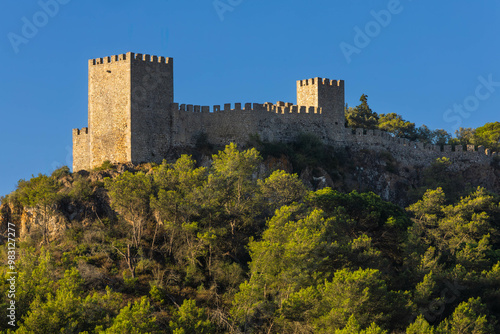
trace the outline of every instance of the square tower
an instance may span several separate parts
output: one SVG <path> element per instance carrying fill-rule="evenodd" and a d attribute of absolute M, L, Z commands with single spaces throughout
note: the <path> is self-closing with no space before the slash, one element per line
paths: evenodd
<path fill-rule="evenodd" d="M 323 79 L 319 77 L 315 78 L 297 81 L 297 105 L 302 106 L 322 107 L 322 114 L 338 124 L 344 124 L 345 120 L 344 107 L 345 103 L 344 88 L 344 80 L 337 80 Z"/>
<path fill-rule="evenodd" d="M 146 160 L 143 156 L 152 133 L 158 130 L 157 116 L 162 112 L 165 114 L 173 101 L 173 59 L 129 52 L 124 54 L 89 60 L 88 132 L 89 142 L 89 162 L 86 167 L 93 168 L 101 165 L 106 159 L 114 163 L 124 163 L 129 162 L 138 163 Z M 78 166 L 74 166 L 74 170 L 83 169 Z"/>

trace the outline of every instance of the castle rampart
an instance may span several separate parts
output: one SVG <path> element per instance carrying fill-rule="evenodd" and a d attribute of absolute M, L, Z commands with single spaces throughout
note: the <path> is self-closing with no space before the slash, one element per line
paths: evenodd
<path fill-rule="evenodd" d="M 160 63 L 164 63 L 168 64 L 173 62 L 173 58 L 164 57 L 160 57 L 153 55 L 129 52 L 125 54 L 114 55 L 100 58 L 98 58 L 89 60 L 89 65 L 99 65 L 104 64 L 121 61 L 129 61 L 134 60 L 146 62 Z"/>
<path fill-rule="evenodd" d="M 377 151 L 385 151 L 389 152 L 399 160 L 409 165 L 422 166 L 428 165 L 438 158 L 446 157 L 452 161 L 461 163 L 467 161 L 482 164 L 489 164 L 492 156 L 498 156 L 498 153 L 484 148 L 483 146 L 466 145 L 465 150 L 463 145 L 439 145 L 427 144 L 419 142 L 413 142 L 407 139 L 395 137 L 388 133 L 379 130 L 347 129 L 347 136 L 342 144 L 336 143 L 338 147 L 344 145 L 355 150 L 369 149 Z"/>
<path fill-rule="evenodd" d="M 297 103 L 279 101 L 275 104 L 269 102 L 261 103 L 226 103 L 222 105 L 206 106 L 174 103 L 173 76 L 173 59 L 130 52 L 123 54 L 89 60 L 89 128 L 73 129 L 74 171 L 95 168 L 107 160 L 116 163 L 161 162 L 172 148 L 194 146 L 200 134 L 206 134 L 208 141 L 217 145 L 224 145 L 232 141 L 244 146 L 252 135 L 257 135 L 264 141 L 291 141 L 300 133 L 312 133 L 325 143 L 338 147 L 348 147 L 355 150 L 368 149 L 389 151 L 402 161 L 415 164 L 429 164 L 437 158 L 444 156 L 457 161 L 466 160 L 485 163 L 498 154 L 482 147 L 440 146 L 408 141 L 379 130 L 351 129 L 345 127 L 344 102 L 344 81 L 318 78 L 297 81 Z"/>

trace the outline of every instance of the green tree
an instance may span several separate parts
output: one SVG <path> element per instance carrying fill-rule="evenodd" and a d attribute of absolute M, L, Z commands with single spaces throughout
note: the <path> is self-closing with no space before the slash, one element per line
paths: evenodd
<path fill-rule="evenodd" d="M 426 321 L 422 315 L 419 315 L 415 321 L 407 327 L 406 332 L 406 334 L 434 334 L 435 332 L 434 328 Z"/>
<path fill-rule="evenodd" d="M 289 174 L 282 170 L 276 170 L 269 177 L 264 180 L 259 179 L 258 184 L 261 194 L 269 207 L 274 210 L 279 208 L 284 205 L 289 205 L 293 203 L 302 200 L 308 191 L 296 174 Z"/>
<path fill-rule="evenodd" d="M 52 172 L 51 177 L 55 178 L 56 179 L 60 179 L 62 178 L 71 175 L 70 170 L 68 166 L 63 166 L 57 169 Z"/>
<path fill-rule="evenodd" d="M 371 324 L 370 327 L 364 330 L 361 327 L 354 316 L 351 316 L 348 321 L 346 325 L 343 329 L 337 329 L 335 330 L 335 334 L 385 334 L 388 332 L 384 330 L 383 330 L 374 323 Z"/>
<path fill-rule="evenodd" d="M 433 130 L 429 129 L 425 124 L 415 129 L 416 137 L 416 139 L 420 142 L 427 144 L 433 144 Z"/>
<path fill-rule="evenodd" d="M 144 226 L 148 218 L 150 211 L 150 197 L 152 194 L 152 182 L 150 177 L 141 172 L 134 174 L 127 171 L 113 179 L 109 178 L 105 178 L 105 186 L 111 199 L 111 205 L 132 227 L 132 241 L 135 247 L 139 248 L 141 243 Z"/>
<path fill-rule="evenodd" d="M 443 129 L 437 129 L 433 131 L 432 134 L 433 139 L 432 140 L 432 144 L 439 145 L 443 145 L 450 144 L 450 141 L 452 137 L 452 135 Z"/>
<path fill-rule="evenodd" d="M 347 325 L 350 317 L 354 316 L 361 327 L 368 327 L 372 322 L 379 323 L 387 322 L 395 306 L 392 294 L 388 290 L 386 284 L 383 280 L 379 271 L 371 269 L 352 271 L 344 269 L 336 272 L 333 280 L 318 286 L 319 295 L 321 296 L 317 308 L 319 313 L 315 323 L 318 333 L 327 333 L 335 328 L 340 329 Z"/>
<path fill-rule="evenodd" d="M 151 198 L 151 207 L 153 208 L 157 223 L 155 229 L 155 234 L 153 240 L 153 247 L 159 225 L 164 225 L 166 232 L 169 236 L 168 253 L 172 254 L 175 249 L 180 250 L 178 254 L 173 255 L 182 258 L 185 254 L 181 255 L 183 247 L 178 243 L 174 245 L 175 241 L 181 238 L 186 242 L 182 245 L 193 244 L 196 234 L 193 235 L 187 227 L 197 219 L 201 209 L 202 199 L 202 190 L 206 182 L 207 174 L 206 167 L 195 168 L 195 161 L 189 156 L 183 155 L 173 164 L 169 164 L 165 161 L 153 170 L 154 183 L 157 190 L 157 194 Z"/>
<path fill-rule="evenodd" d="M 474 145 L 478 144 L 477 142 L 476 133 L 476 129 L 470 128 L 464 128 L 460 127 L 459 129 L 455 131 L 455 135 L 458 142 L 459 143 L 463 145 L 470 144 Z"/>
<path fill-rule="evenodd" d="M 252 326 L 260 321 L 274 324 L 278 331 L 292 331 L 300 326 L 304 330 L 315 323 L 315 319 L 333 312 L 338 307 L 335 303 L 350 298 L 354 303 L 365 298 L 361 295 L 347 296 L 331 297 L 333 291 L 347 291 L 347 287 L 337 288 L 342 283 L 339 275 L 335 288 L 329 283 L 325 285 L 324 280 L 331 281 L 342 266 L 355 266 L 361 264 L 378 265 L 384 261 L 379 259 L 380 254 L 371 244 L 371 238 L 362 232 L 380 230 L 390 244 L 398 239 L 397 232 L 400 228 L 403 232 L 408 224 L 404 220 L 404 212 L 396 207 L 370 197 L 362 199 L 365 194 L 341 194 L 330 189 L 324 189 L 311 194 L 305 204 L 296 204 L 281 207 L 268 223 L 260 241 L 250 241 L 249 247 L 252 260 L 250 264 L 250 279 L 241 285 L 239 293 L 235 296 L 231 312 L 246 331 L 250 331 Z M 405 311 L 404 303 L 399 302 L 398 293 L 388 292 L 384 282 L 383 287 L 374 291 L 387 291 L 387 303 L 400 305 L 396 308 L 400 313 Z M 349 313 L 346 308 L 341 315 L 335 316 L 339 328 L 343 328 L 348 319 Z M 371 322 L 365 322 L 365 318 L 360 314 L 355 316 L 363 326 L 369 326 Z M 329 320 L 325 320 L 320 327 L 327 329 Z M 370 301 L 365 299 L 365 305 L 370 306 Z M 376 298 L 380 299 L 382 295 L 376 294 Z M 345 279 L 350 282 L 355 280 Z"/>
<path fill-rule="evenodd" d="M 114 319 L 112 324 L 108 329 L 103 330 L 102 326 L 96 327 L 96 332 L 103 334 L 123 334 L 121 333 L 135 334 L 150 333 L 158 329 L 156 323 L 156 318 L 152 315 L 152 311 L 150 304 L 147 300 L 147 297 L 143 296 L 139 303 L 137 300 L 133 305 L 129 302 L 127 306 L 121 309 L 118 315 Z"/>
<path fill-rule="evenodd" d="M 47 295 L 53 293 L 56 289 L 56 282 L 55 264 L 50 252 L 43 246 L 37 255 L 35 248 L 30 248 L 18 249 L 18 258 L 16 262 L 18 275 L 17 275 L 15 284 L 16 288 L 15 298 L 16 302 L 16 318 L 19 324 L 21 319 L 29 312 L 31 303 L 36 299 L 44 301 Z M 6 265 L 0 271 L 1 284 L 0 286 L 6 293 L 2 295 L 1 314 L 6 319 L 5 312 L 8 306 L 7 293 L 9 289 L 10 281 L 6 280 L 12 278 L 12 274 L 9 274 L 10 271 Z M 0 323 L 0 328 L 7 328 L 6 323 Z"/>
<path fill-rule="evenodd" d="M 103 295 L 95 293 L 84 298 L 82 296 L 82 280 L 78 271 L 74 268 L 70 270 L 67 270 L 63 278 L 57 282 L 58 288 L 55 294 L 49 293 L 45 296 L 37 296 L 30 306 L 30 310 L 27 315 L 23 317 L 23 321 L 17 332 L 22 333 L 78 333 L 86 331 L 92 331 L 96 326 L 109 325 L 109 317 L 113 317 L 118 312 L 121 301 L 121 297 L 107 289 L 106 293 Z"/>
<path fill-rule="evenodd" d="M 494 326 L 488 319 L 488 312 L 486 306 L 481 303 L 481 298 L 470 298 L 467 302 L 463 302 L 457 306 L 450 319 L 447 319 L 438 326 L 437 333 L 454 334 L 458 333 L 491 334 L 495 333 Z"/>
<path fill-rule="evenodd" d="M 349 108 L 346 113 L 346 117 L 347 125 L 352 128 L 377 129 L 379 117 L 377 113 L 373 112 L 369 106 L 367 100 L 368 96 L 364 94 L 360 98 L 361 104 L 354 108 Z"/>
<path fill-rule="evenodd" d="M 183 303 L 174 313 L 170 322 L 169 325 L 174 334 L 197 334 L 214 333 L 216 332 L 215 327 L 208 318 L 205 308 L 200 308 L 196 306 L 195 300 L 187 299 Z"/>
<path fill-rule="evenodd" d="M 391 113 L 387 114 L 381 114 L 378 120 L 378 125 L 379 129 L 390 133 L 397 137 L 406 138 L 412 140 L 416 140 L 416 133 L 415 124 L 407 121 L 402 118 L 402 116 L 395 113 Z"/>
<path fill-rule="evenodd" d="M 492 149 L 496 151 L 500 151 L 500 122 L 495 122 L 491 123 L 487 123 L 483 126 L 476 128 L 475 135 L 477 143 L 486 147 Z"/>
<path fill-rule="evenodd" d="M 135 272 L 136 252 L 142 250 L 143 232 L 146 224 L 150 217 L 150 198 L 153 194 L 151 177 L 142 172 L 132 173 L 127 171 L 113 179 L 109 178 L 105 178 L 105 186 L 111 201 L 112 208 L 117 211 L 124 220 L 132 226 L 130 233 L 131 239 L 126 241 L 126 250 L 120 241 L 114 244 L 114 249 L 125 259 L 133 279 L 135 276 Z M 135 246 L 135 251 L 131 248 Z"/>
<path fill-rule="evenodd" d="M 240 152 L 235 144 L 231 143 L 225 147 L 224 151 L 220 151 L 212 157 L 213 161 L 206 185 L 203 191 L 203 207 L 206 218 L 203 223 L 206 228 L 213 230 L 216 235 L 221 253 L 235 254 L 240 249 L 242 244 L 247 242 L 247 235 L 255 226 L 255 218 L 258 214 L 257 202 L 255 194 L 257 189 L 257 172 L 258 166 L 262 159 L 258 151 L 253 148 Z"/>
<path fill-rule="evenodd" d="M 213 161 L 208 181 L 208 191 L 212 192 L 216 195 L 215 200 L 222 205 L 228 216 L 242 216 L 247 214 L 252 209 L 253 199 L 253 193 L 256 188 L 256 174 L 258 164 L 262 161 L 258 151 L 254 148 L 240 152 L 237 148 L 236 144 L 232 143 L 222 151 L 212 157 Z M 236 220 L 230 223 L 233 235 L 237 224 Z"/>
<path fill-rule="evenodd" d="M 250 264 L 250 280 L 240 285 L 240 291 L 234 298 L 232 313 L 238 321 L 249 327 L 255 317 L 270 318 L 274 312 L 282 306 L 283 302 L 293 294 L 303 288 L 314 286 L 318 283 L 321 276 L 320 268 L 324 266 L 335 245 L 329 244 L 325 238 L 327 234 L 327 222 L 321 211 L 317 210 L 307 215 L 301 205 L 282 206 L 268 223 L 268 228 L 264 233 L 261 241 L 251 241 L 249 244 L 252 260 Z"/>
<path fill-rule="evenodd" d="M 469 270 L 475 270 L 479 272 L 488 268 L 492 265 L 491 259 L 488 255 L 492 249 L 491 243 L 498 243 L 498 236 L 491 240 L 494 233 L 493 225 L 498 216 L 499 208 L 495 198 L 483 188 L 479 188 L 468 196 L 463 198 L 454 205 L 445 206 L 445 195 L 442 189 L 428 190 L 422 200 L 410 206 L 407 210 L 414 214 L 415 224 L 410 231 L 411 248 L 420 248 L 424 245 L 435 247 L 448 264 L 459 264 Z"/>
<path fill-rule="evenodd" d="M 80 174 L 74 174 L 74 180 L 68 193 L 70 198 L 81 203 L 89 202 L 93 193 L 92 185 L 90 179 L 79 175 Z"/>

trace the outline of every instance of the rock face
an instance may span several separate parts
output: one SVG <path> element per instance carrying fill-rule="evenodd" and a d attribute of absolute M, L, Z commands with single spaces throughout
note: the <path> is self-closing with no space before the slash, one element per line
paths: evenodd
<path fill-rule="evenodd" d="M 348 157 L 340 168 L 327 172 L 322 168 L 306 168 L 301 175 L 301 179 L 312 189 L 318 189 L 326 186 L 341 191 L 348 192 L 354 190 L 361 192 L 372 191 L 386 200 L 404 207 L 408 205 L 417 198 L 413 197 L 418 194 L 417 190 L 426 185 L 424 177 L 429 171 L 430 166 L 424 162 L 417 164 L 412 161 L 398 160 L 388 151 L 375 151 L 363 149 L 359 150 L 347 149 L 341 156 Z M 450 165 L 445 168 L 444 173 L 457 188 L 463 187 L 469 189 L 473 189 L 481 186 L 492 192 L 500 193 L 500 168 L 496 163 L 486 164 L 482 161 L 476 163 L 465 160 L 453 160 Z"/>

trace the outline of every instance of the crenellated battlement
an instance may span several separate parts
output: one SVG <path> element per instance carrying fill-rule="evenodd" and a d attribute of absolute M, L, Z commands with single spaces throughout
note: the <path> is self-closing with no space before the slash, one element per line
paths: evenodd
<path fill-rule="evenodd" d="M 412 141 L 408 139 L 394 136 L 387 132 L 379 130 L 369 130 L 358 128 L 356 129 L 346 129 L 347 133 L 346 142 L 360 144 L 367 147 L 384 147 L 392 152 L 422 154 L 427 155 L 427 152 L 433 152 L 434 156 L 443 155 L 449 158 L 461 158 L 470 159 L 475 157 L 478 159 L 489 159 L 490 157 L 497 156 L 498 152 L 493 152 L 481 145 L 440 145 L 428 144 Z"/>
<path fill-rule="evenodd" d="M 299 80 L 297 81 L 297 85 L 301 87 L 306 86 L 325 86 L 340 87 L 344 87 L 344 80 L 332 80 L 325 78 L 315 77 L 317 78 L 312 78 L 303 80 Z"/>
<path fill-rule="evenodd" d="M 93 65 L 91 66 L 106 64 L 117 62 L 126 61 L 133 61 L 131 60 L 146 62 L 157 63 L 161 63 L 173 65 L 173 58 L 169 58 L 161 56 L 129 52 L 123 54 L 115 55 L 99 58 L 89 60 L 89 65 Z"/>
<path fill-rule="evenodd" d="M 323 142 L 333 146 L 390 151 L 398 160 L 415 163 L 429 164 L 437 158 L 445 156 L 461 162 L 468 161 L 486 164 L 491 157 L 499 154 L 480 146 L 449 146 L 429 145 L 396 137 L 381 130 L 345 129 L 345 81 L 318 77 L 297 81 L 297 103 L 283 101 L 258 103 L 227 103 L 212 106 L 174 103 L 173 58 L 138 53 L 128 52 L 89 60 L 89 126 L 73 130 L 73 171 L 94 168 L 107 160 L 116 163 L 161 162 L 173 148 L 192 147 L 201 133 L 205 133 L 209 142 L 215 145 L 224 145 L 230 142 L 245 145 L 251 135 L 258 134 L 263 141 L 278 142 L 292 141 L 301 132 L 314 134 Z"/>
<path fill-rule="evenodd" d="M 88 135 L 89 131 L 88 133 L 88 127 L 85 127 L 81 129 L 76 128 L 72 130 L 73 134 L 73 136 L 86 135 Z"/>
<path fill-rule="evenodd" d="M 214 105 L 212 109 L 208 106 L 204 106 L 187 104 L 172 103 L 170 109 L 176 111 L 199 113 L 208 113 L 231 112 L 268 112 L 278 114 L 292 114 L 315 115 L 321 115 L 323 112 L 323 108 L 308 106 L 300 106 L 289 103 L 279 102 L 273 104 L 268 102 L 264 103 L 226 103 L 222 105 Z"/>

